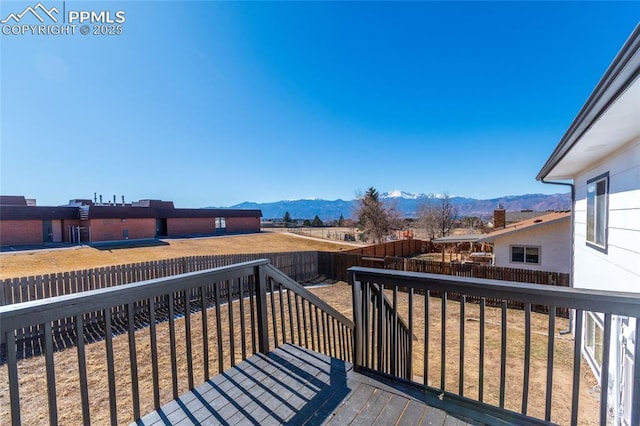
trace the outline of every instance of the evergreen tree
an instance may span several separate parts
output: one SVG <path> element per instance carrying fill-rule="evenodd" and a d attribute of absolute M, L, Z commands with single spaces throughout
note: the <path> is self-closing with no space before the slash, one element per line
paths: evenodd
<path fill-rule="evenodd" d="M 318 216 L 319 215 L 315 215 L 315 216 L 312 222 L 311 221 L 311 225 L 315 227 L 319 227 L 323 226 L 323 223 Z"/>
<path fill-rule="evenodd" d="M 363 232 L 367 236 L 372 238 L 374 242 L 382 242 L 385 237 L 391 234 L 393 230 L 399 226 L 399 216 L 396 210 L 393 206 L 385 206 L 383 202 L 379 200 L 379 192 L 371 186 L 364 195 L 357 200 L 356 215 L 358 219 L 358 226 Z"/>
<path fill-rule="evenodd" d="M 286 211 L 283 218 L 283 222 L 285 227 L 289 227 L 290 224 L 292 220 L 291 221 L 291 217 L 288 211 Z"/>
<path fill-rule="evenodd" d="M 345 222 L 343 215 L 341 214 L 338 220 L 337 225 L 339 227 L 343 227 L 344 225 L 344 220 Z"/>

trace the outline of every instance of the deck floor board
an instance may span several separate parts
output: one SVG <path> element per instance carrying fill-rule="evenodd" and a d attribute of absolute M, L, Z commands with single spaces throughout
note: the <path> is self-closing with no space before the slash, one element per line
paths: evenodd
<path fill-rule="evenodd" d="M 180 425 L 203 424 L 254 425 L 264 424 L 353 425 L 390 424 L 415 425 L 420 424 L 443 425 L 465 425 L 468 424 L 438 409 L 430 407 L 402 390 L 377 381 L 370 377 L 354 372 L 350 363 L 289 344 L 285 344 L 266 355 L 257 354 L 161 407 L 138 420 L 137 425 Z"/>

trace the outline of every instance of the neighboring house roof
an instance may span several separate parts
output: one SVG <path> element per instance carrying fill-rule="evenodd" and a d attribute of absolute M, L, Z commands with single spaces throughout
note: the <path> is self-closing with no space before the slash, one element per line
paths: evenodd
<path fill-rule="evenodd" d="M 454 244 L 452 243 L 471 242 L 475 242 L 479 240 L 484 235 L 480 234 L 470 234 L 466 235 L 459 235 L 449 236 L 437 238 L 432 240 L 433 243 L 449 243 Z"/>
<path fill-rule="evenodd" d="M 502 229 L 494 231 L 481 237 L 477 242 L 486 242 L 493 243 L 498 238 L 507 235 L 532 229 L 533 228 L 540 227 L 562 220 L 569 220 L 571 216 L 571 212 L 555 212 L 529 219 L 513 224 L 509 225 Z"/>
<path fill-rule="evenodd" d="M 640 135 L 640 84 L 640 23 L 634 30 L 609 67 L 553 152 L 537 176 L 536 180 L 561 180 L 570 179 L 590 164 L 614 152 Z"/>
<path fill-rule="evenodd" d="M 549 214 L 549 211 L 529 211 L 511 212 L 507 211 L 505 214 L 505 220 L 507 224 L 512 223 L 518 222 L 534 218 L 540 216 L 544 215 Z"/>

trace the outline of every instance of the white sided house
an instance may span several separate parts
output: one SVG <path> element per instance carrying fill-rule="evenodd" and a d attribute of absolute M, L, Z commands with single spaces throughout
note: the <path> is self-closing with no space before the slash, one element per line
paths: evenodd
<path fill-rule="evenodd" d="M 549 183 L 565 182 L 572 186 L 573 202 L 573 263 L 572 286 L 582 288 L 640 293 L 640 24 L 635 29 L 616 57 L 539 173 L 536 179 Z M 583 353 L 599 380 L 604 357 L 609 355 L 608 383 L 600 385 L 609 387 L 609 415 L 614 424 L 630 424 L 631 394 L 634 383 L 632 368 L 638 345 L 635 318 L 611 317 L 611 338 L 609 348 L 604 347 L 606 317 L 602 314 L 586 313 L 583 318 Z"/>
<path fill-rule="evenodd" d="M 478 243 L 488 243 L 493 245 L 494 265 L 500 267 L 567 273 L 571 272 L 570 260 L 571 256 L 571 212 L 553 212 L 509 225 L 502 229 L 496 230 L 479 239 Z"/>

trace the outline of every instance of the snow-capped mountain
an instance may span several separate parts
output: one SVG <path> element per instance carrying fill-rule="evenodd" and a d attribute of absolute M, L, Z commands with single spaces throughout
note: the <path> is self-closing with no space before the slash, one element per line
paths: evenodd
<path fill-rule="evenodd" d="M 434 193 L 426 194 L 422 193 L 418 194 L 409 193 L 404 191 L 398 190 L 394 190 L 389 192 L 386 192 L 380 195 L 380 198 L 387 199 L 399 198 L 415 200 L 423 198 L 442 198 L 443 194 Z"/>
<path fill-rule="evenodd" d="M 508 211 L 532 210 L 537 211 L 560 210 L 569 210 L 571 205 L 570 194 L 530 194 L 507 196 L 485 200 L 481 200 L 456 196 L 450 196 L 451 201 L 457 209 L 459 217 L 472 216 L 488 217 L 492 215 L 494 209 L 501 205 Z M 316 198 L 311 199 L 285 200 L 265 203 L 245 202 L 227 207 L 239 209 L 262 209 L 263 219 L 282 218 L 287 211 L 293 219 L 313 219 L 316 214 L 321 220 L 326 221 L 338 219 L 341 215 L 345 218 L 352 218 L 356 204 L 356 200 L 324 200 Z M 416 217 L 419 206 L 423 203 L 442 197 L 442 194 L 414 194 L 398 190 L 394 190 L 380 195 L 382 201 L 393 203 L 403 216 L 409 218 Z"/>

